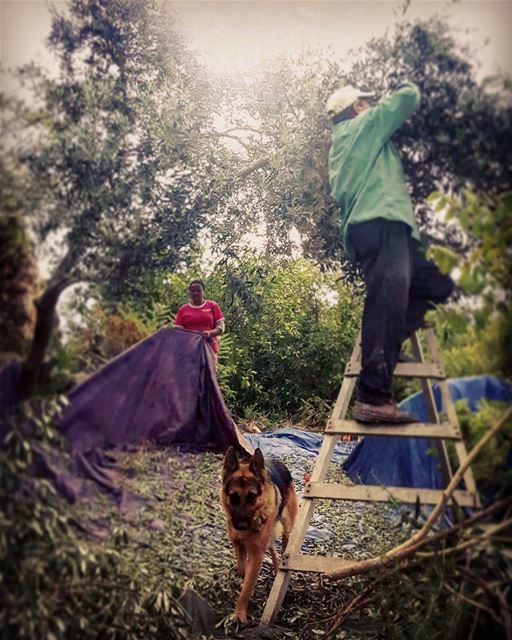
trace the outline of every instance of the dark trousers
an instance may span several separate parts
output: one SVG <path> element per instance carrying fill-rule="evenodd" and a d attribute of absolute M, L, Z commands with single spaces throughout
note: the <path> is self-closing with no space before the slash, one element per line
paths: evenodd
<path fill-rule="evenodd" d="M 358 388 L 358 400 L 372 404 L 385 404 L 391 400 L 392 375 L 398 359 L 403 340 L 422 325 L 425 312 L 434 305 L 444 302 L 452 292 L 454 284 L 450 277 L 441 273 L 436 265 L 427 259 L 419 244 L 411 238 L 411 230 L 405 223 L 376 219 L 351 227 L 349 240 L 354 250 L 356 261 L 362 269 L 366 286 L 366 293 L 362 325 L 362 366 Z"/>

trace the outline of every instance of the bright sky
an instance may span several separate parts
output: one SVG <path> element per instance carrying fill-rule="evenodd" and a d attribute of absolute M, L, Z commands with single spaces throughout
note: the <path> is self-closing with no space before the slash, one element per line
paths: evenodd
<path fill-rule="evenodd" d="M 174 3 L 191 45 L 214 71 L 236 71 L 248 69 L 259 60 L 282 53 L 298 52 L 304 46 L 331 47 L 336 56 L 343 57 L 350 48 L 358 47 L 372 37 L 381 35 L 395 23 L 403 6 L 403 0 L 304 0 L 241 0 L 235 1 L 213 0 L 182 0 Z M 447 0 L 411 0 L 406 17 L 427 17 L 436 13 L 446 17 L 450 24 L 463 30 L 460 37 L 470 40 L 480 49 L 479 58 L 482 66 L 479 76 L 489 75 L 501 70 L 512 73 L 512 0 L 459 0 L 454 3 Z M 48 64 L 52 61 L 45 51 L 44 41 L 49 32 L 51 16 L 46 0 L 0 0 L 0 48 L 3 67 L 11 67 L 34 60 Z M 15 87 L 8 79 L 2 89 L 10 91 Z M 62 8 L 66 3 L 59 0 L 52 4 Z"/>
<path fill-rule="evenodd" d="M 324 48 L 330 47 L 341 58 L 351 49 L 359 47 L 372 37 L 382 35 L 401 17 L 404 0 L 312 0 L 206 1 L 184 0 L 175 3 L 183 26 L 194 48 L 201 54 L 212 69 L 219 71 L 246 69 L 260 59 L 284 53 L 297 52 L 303 47 Z M 461 39 L 472 41 L 481 51 L 479 57 L 484 75 L 494 73 L 500 69 L 512 72 L 512 41 L 510 34 L 512 23 L 512 0 L 460 0 L 456 2 L 445 0 L 412 0 L 406 13 L 407 18 L 427 18 L 435 14 L 446 16 L 450 25 L 461 29 Z"/>

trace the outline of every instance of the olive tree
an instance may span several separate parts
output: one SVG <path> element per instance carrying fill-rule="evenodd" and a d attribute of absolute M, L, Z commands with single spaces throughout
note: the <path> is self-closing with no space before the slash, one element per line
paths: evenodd
<path fill-rule="evenodd" d="M 16 168 L 26 177 L 25 217 L 41 242 L 49 241 L 54 250 L 53 272 L 37 304 L 37 321 L 32 349 L 23 367 L 22 385 L 25 395 L 33 390 L 53 327 L 56 304 L 63 290 L 80 280 L 93 283 L 104 298 L 114 302 L 134 292 L 152 272 L 186 265 L 209 206 L 210 154 L 205 131 L 210 130 L 214 112 L 205 72 L 196 62 L 176 28 L 172 11 L 163 3 L 140 0 L 72 0 L 67 13 L 54 12 L 48 44 L 59 65 L 58 75 L 48 75 L 33 64 L 20 69 L 20 78 L 34 89 L 34 102 L 18 113 L 18 129 L 22 120 L 23 135 L 20 142 Z"/>
<path fill-rule="evenodd" d="M 397 24 L 393 33 L 372 40 L 343 60 L 328 59 L 323 53 L 308 51 L 296 58 L 273 61 L 261 69 L 254 79 L 239 87 L 240 101 L 244 106 L 244 117 L 233 117 L 231 134 L 239 138 L 247 163 L 235 172 L 235 198 L 231 192 L 226 202 L 227 217 L 219 220 L 219 237 L 226 238 L 226 227 L 241 233 L 256 221 L 267 230 L 266 242 L 273 253 L 290 252 L 289 234 L 292 227 L 299 231 L 303 253 L 324 264 L 340 259 L 339 211 L 329 194 L 327 174 L 327 155 L 330 142 L 330 128 L 325 113 L 325 102 L 331 92 L 347 83 L 372 91 L 379 97 L 403 80 L 414 81 L 422 93 L 421 109 L 392 137 L 401 155 L 421 229 L 426 236 L 436 236 L 452 247 L 460 246 L 460 236 L 453 227 L 447 231 L 424 201 L 432 191 L 442 189 L 457 193 L 467 186 L 494 194 L 510 189 L 512 155 L 511 126 L 512 110 L 499 92 L 486 90 L 486 84 L 477 82 L 474 51 L 460 45 L 442 20 L 434 18 L 427 21 L 403 22 Z"/>

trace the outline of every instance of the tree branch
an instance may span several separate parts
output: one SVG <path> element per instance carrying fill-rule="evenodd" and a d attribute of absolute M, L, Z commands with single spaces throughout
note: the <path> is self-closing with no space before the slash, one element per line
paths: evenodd
<path fill-rule="evenodd" d="M 219 135 L 223 135 L 231 133 L 234 131 L 247 131 L 255 133 L 259 135 L 263 135 L 263 133 L 259 130 L 252 127 L 246 126 L 237 126 L 226 130 L 226 131 L 219 133 Z"/>
<path fill-rule="evenodd" d="M 433 557 L 437 555 L 441 555 L 445 556 L 461 551 L 474 545 L 481 541 L 493 536 L 496 533 L 512 525 L 512 518 L 510 518 L 495 526 L 481 534 L 474 537 L 460 544 L 453 547 L 446 548 L 441 551 L 422 552 L 418 552 L 418 557 L 425 558 Z"/>
<path fill-rule="evenodd" d="M 212 135 L 218 138 L 226 138 L 231 139 L 235 141 L 241 145 L 248 151 L 249 151 L 249 145 L 248 145 L 237 136 L 233 135 L 230 134 L 226 132 L 220 133 L 215 132 Z"/>
<path fill-rule="evenodd" d="M 291 111 L 293 115 L 299 124 L 302 122 L 300 118 L 292 104 L 287 93 L 286 92 L 283 87 L 282 92 Z"/>
<path fill-rule="evenodd" d="M 271 156 L 267 155 L 251 163 L 241 170 L 236 174 L 236 179 L 242 179 L 246 177 L 255 171 L 266 166 L 270 162 Z"/>
<path fill-rule="evenodd" d="M 44 359 L 54 330 L 57 304 L 61 294 L 65 289 L 79 281 L 72 273 L 75 257 L 69 249 L 55 271 L 41 297 L 34 302 L 36 309 L 36 323 L 30 351 L 22 366 L 18 390 L 22 399 L 30 397 L 35 391 L 39 383 Z"/>
<path fill-rule="evenodd" d="M 268 154 L 253 162 L 248 165 L 243 169 L 238 172 L 235 177 L 237 179 L 241 179 L 246 177 L 255 171 L 265 166 L 271 161 L 272 155 Z M 307 118 L 302 118 L 304 119 L 300 120 L 297 126 L 293 131 L 294 134 L 299 131 L 304 124 L 307 123 Z"/>
<path fill-rule="evenodd" d="M 369 594 L 373 591 L 382 580 L 382 576 L 380 576 L 369 584 L 348 603 L 341 611 L 334 614 L 329 621 L 331 624 L 327 630 L 325 636 L 326 640 L 332 638 L 343 622 L 352 612 L 352 611 L 357 609 L 363 604 L 367 604 L 369 600 L 374 599 L 375 595 L 368 598 Z"/>

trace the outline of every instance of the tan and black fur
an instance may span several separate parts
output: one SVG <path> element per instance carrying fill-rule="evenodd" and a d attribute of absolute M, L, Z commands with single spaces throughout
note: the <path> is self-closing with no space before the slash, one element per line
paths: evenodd
<path fill-rule="evenodd" d="M 278 521 L 282 524 L 282 551 L 286 548 L 291 530 L 298 510 L 298 501 L 290 473 L 283 463 L 277 460 L 269 460 L 266 466 L 261 450 L 257 449 L 251 458 L 240 460 L 233 446 L 226 453 L 222 473 L 221 502 L 227 521 L 228 535 L 233 545 L 238 573 L 243 580 L 241 591 L 236 601 L 235 616 L 244 624 L 247 620 L 247 607 L 260 571 L 266 549 L 269 549 L 276 573 L 279 566 L 279 560 L 274 544 L 276 535 L 274 528 Z"/>

